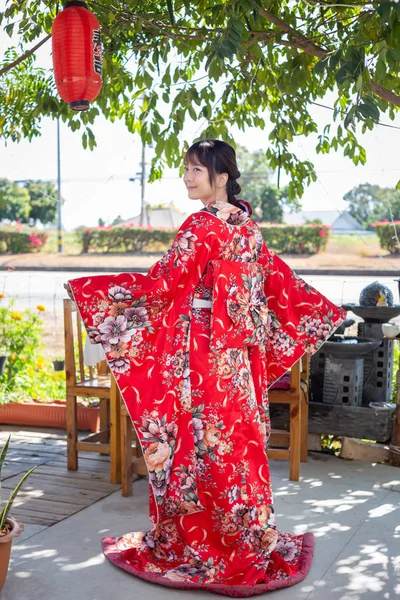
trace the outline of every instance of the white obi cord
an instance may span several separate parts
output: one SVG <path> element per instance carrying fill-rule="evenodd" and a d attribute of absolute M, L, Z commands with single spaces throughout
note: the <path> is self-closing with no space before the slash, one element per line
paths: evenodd
<path fill-rule="evenodd" d="M 211 308 L 212 306 L 212 301 L 210 300 L 201 299 L 197 298 L 194 298 L 192 303 L 192 307 L 195 308 Z"/>

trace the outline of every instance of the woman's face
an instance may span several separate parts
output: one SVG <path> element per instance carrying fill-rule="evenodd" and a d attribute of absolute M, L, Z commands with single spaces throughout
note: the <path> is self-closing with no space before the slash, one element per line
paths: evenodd
<path fill-rule="evenodd" d="M 210 185 L 208 170 L 206 167 L 196 162 L 196 163 L 185 162 L 183 179 L 188 191 L 188 197 L 193 200 L 200 199 L 205 206 L 209 202 L 217 200 L 227 200 L 225 176 L 227 180 L 227 174 L 217 175 L 216 181 L 214 186 Z"/>

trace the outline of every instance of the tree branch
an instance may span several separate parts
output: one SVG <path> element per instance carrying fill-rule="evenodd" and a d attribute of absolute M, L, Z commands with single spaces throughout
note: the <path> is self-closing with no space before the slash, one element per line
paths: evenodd
<path fill-rule="evenodd" d="M 46 42 L 51 38 L 51 34 L 49 34 L 42 40 L 37 44 L 30 50 L 26 52 L 14 61 L 8 64 L 4 67 L 0 69 L 0 76 L 4 74 L 25 60 L 30 56 L 37 50 Z"/>
<path fill-rule="evenodd" d="M 329 52 L 313 43 L 305 36 L 301 33 L 295 30 L 289 25 L 265 9 L 262 8 L 258 10 L 259 14 L 279 28 L 283 32 L 291 35 L 293 39 L 292 46 L 300 48 L 307 54 L 309 54 L 321 58 Z"/>
<path fill-rule="evenodd" d="M 292 28 L 292 27 L 265 9 L 261 8 L 258 11 L 264 18 L 278 27 L 282 31 L 291 35 L 293 40 L 292 42 L 284 42 L 284 45 L 291 45 L 300 49 L 307 54 L 314 56 L 320 59 L 329 53 L 329 51 L 324 49 L 310 41 L 306 36 Z M 372 92 L 384 100 L 400 108 L 400 96 L 397 94 L 387 89 L 371 80 L 371 88 Z M 340 64 L 344 64 L 343 60 Z M 278 41 L 277 43 L 283 43 Z"/>

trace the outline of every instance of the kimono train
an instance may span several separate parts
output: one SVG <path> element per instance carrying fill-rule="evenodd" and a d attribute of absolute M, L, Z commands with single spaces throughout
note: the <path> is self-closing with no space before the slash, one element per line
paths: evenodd
<path fill-rule="evenodd" d="M 313 534 L 293 535 L 280 531 L 276 525 L 266 449 L 270 430 L 268 390 L 304 353 L 313 354 L 342 322 L 346 313 L 301 279 L 288 265 L 266 247 L 259 228 L 246 211 L 225 202 L 212 202 L 185 220 L 168 251 L 146 274 L 128 273 L 77 278 L 69 282 L 91 343 L 101 343 L 139 437 L 149 475 L 149 513 L 152 524 L 150 531 L 130 532 L 118 538 L 103 538 L 103 551 L 112 563 L 137 577 L 169 587 L 206 590 L 233 597 L 247 597 L 292 585 L 304 579 L 310 567 L 314 544 Z"/>

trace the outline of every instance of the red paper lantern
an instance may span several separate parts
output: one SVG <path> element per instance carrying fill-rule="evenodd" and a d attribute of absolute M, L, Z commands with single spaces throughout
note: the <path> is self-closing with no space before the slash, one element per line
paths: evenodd
<path fill-rule="evenodd" d="M 98 95 L 101 89 L 102 57 L 101 51 L 100 28 L 99 22 L 95 15 L 88 10 L 85 2 L 77 0 L 63 3 L 64 10 L 56 16 L 52 29 L 52 42 L 54 73 L 57 89 L 61 98 L 67 102 L 71 109 L 78 111 L 88 109 L 90 104 Z"/>

